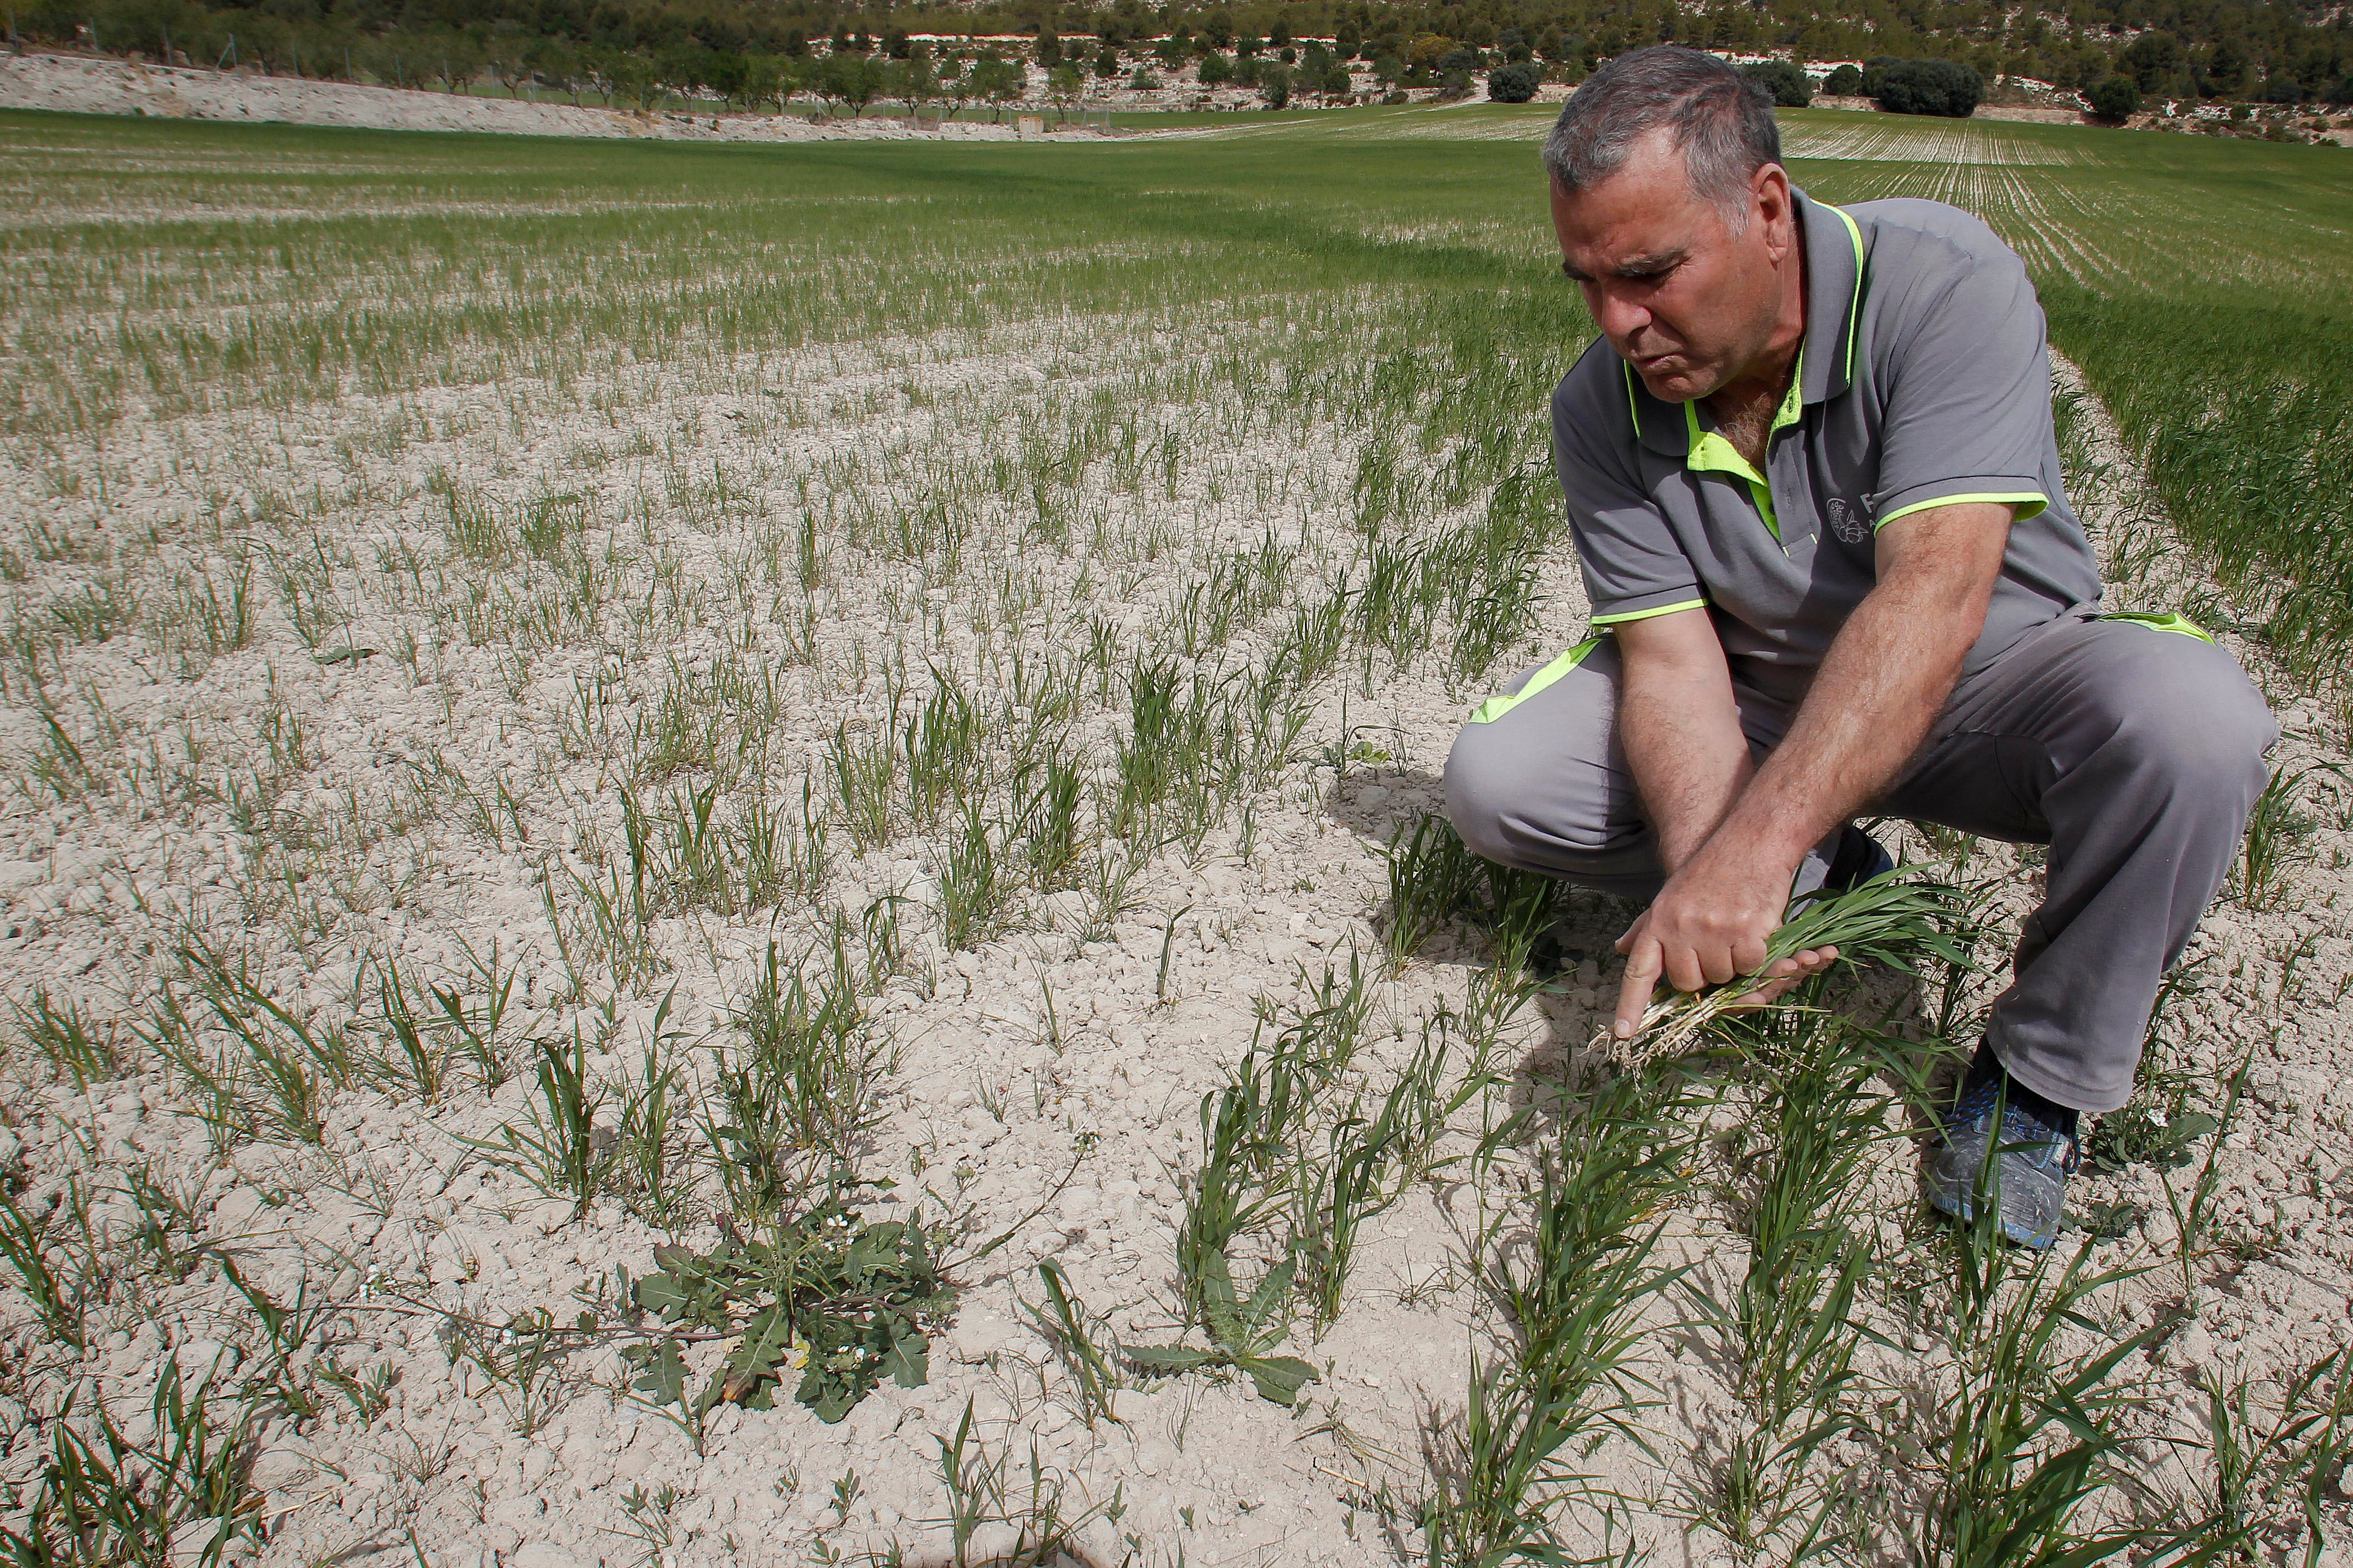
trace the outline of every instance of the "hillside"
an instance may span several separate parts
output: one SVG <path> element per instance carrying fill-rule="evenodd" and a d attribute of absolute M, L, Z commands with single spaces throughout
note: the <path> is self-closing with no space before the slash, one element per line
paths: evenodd
<path fill-rule="evenodd" d="M 1988 78 L 2025 77 L 2082 90 L 2121 72 L 2147 98 L 2347 104 L 2353 101 L 2353 47 L 2344 10 L 2272 0 L 2004 5 L 1909 0 L 1847 5 L 1808 0 L 1680 5 L 1673 0 L 1470 0 L 1444 5 L 1335 0 L 1259 0 L 1211 5 L 984 0 L 978 5 L 818 0 L 43 0 L 11 12 L 15 39 L 196 64 L 252 63 L 273 74 L 459 87 L 489 84 L 629 97 L 665 88 L 756 97 L 817 59 L 838 55 L 903 62 L 948 52 L 948 41 L 1018 34 L 1018 44 L 963 49 L 966 64 L 1020 49 L 1085 77 L 1112 78 L 1229 51 L 1240 60 L 1318 38 L 1368 68 L 1385 58 L 1433 80 L 1446 57 L 1468 49 L 1481 67 L 1531 58 L 1555 80 L 1576 81 L 1600 58 L 1659 39 L 1820 61 L 1891 56 L 1957 58 Z"/>

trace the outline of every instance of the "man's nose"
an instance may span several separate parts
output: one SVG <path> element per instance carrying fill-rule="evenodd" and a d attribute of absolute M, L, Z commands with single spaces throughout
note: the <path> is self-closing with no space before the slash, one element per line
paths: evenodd
<path fill-rule="evenodd" d="M 1622 343 L 1652 321 L 1652 313 L 1647 307 L 1619 291 L 1605 288 L 1595 290 L 1591 305 L 1598 325 L 1604 335 L 1614 342 Z"/>

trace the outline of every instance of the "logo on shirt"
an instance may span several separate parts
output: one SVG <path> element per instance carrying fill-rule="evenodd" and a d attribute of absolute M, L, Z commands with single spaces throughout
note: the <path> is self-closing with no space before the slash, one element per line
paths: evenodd
<path fill-rule="evenodd" d="M 1838 541 L 1850 545 L 1860 544 L 1870 537 L 1871 531 L 1861 509 L 1852 507 L 1842 498 L 1831 498 L 1827 504 L 1827 513 L 1831 531 Z"/>

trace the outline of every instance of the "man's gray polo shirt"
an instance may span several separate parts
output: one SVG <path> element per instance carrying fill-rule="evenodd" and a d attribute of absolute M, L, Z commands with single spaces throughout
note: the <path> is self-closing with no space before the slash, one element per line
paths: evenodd
<path fill-rule="evenodd" d="M 1762 476 L 1737 454 L 1700 405 L 1659 401 L 1603 340 L 1596 340 L 1558 387 L 1553 402 L 1555 455 L 1597 627 L 1705 605 L 1742 679 L 1787 701 L 1800 699 L 1841 626 L 1875 583 L 1874 531 L 1899 517 L 1939 504 L 1997 500 L 2017 509 L 2002 574 L 1966 672 L 1980 670 L 2031 628 L 2100 595 L 2096 561 L 2064 495 L 2053 431 L 2043 316 L 2020 259 L 1979 220 L 1953 207 L 1915 198 L 1876 201 L 1842 210 L 1797 196 L 1807 268 L 1807 323 L 1796 376 L 1772 426 Z"/>

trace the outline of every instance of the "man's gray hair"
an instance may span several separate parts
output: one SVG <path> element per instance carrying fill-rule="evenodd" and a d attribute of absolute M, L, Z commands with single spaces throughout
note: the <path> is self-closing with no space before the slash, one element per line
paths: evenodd
<path fill-rule="evenodd" d="M 1737 227 L 1745 225 L 1749 184 L 1757 168 L 1781 161 L 1771 96 L 1762 84 L 1714 55 L 1683 47 L 1662 45 L 1622 54 L 1607 62 L 1570 96 L 1543 147 L 1542 159 L 1553 180 L 1567 192 L 1580 192 L 1620 170 L 1638 143 L 1662 128 L 1672 134 L 1673 145 L 1683 153 L 1693 191 L 1725 211 Z"/>

